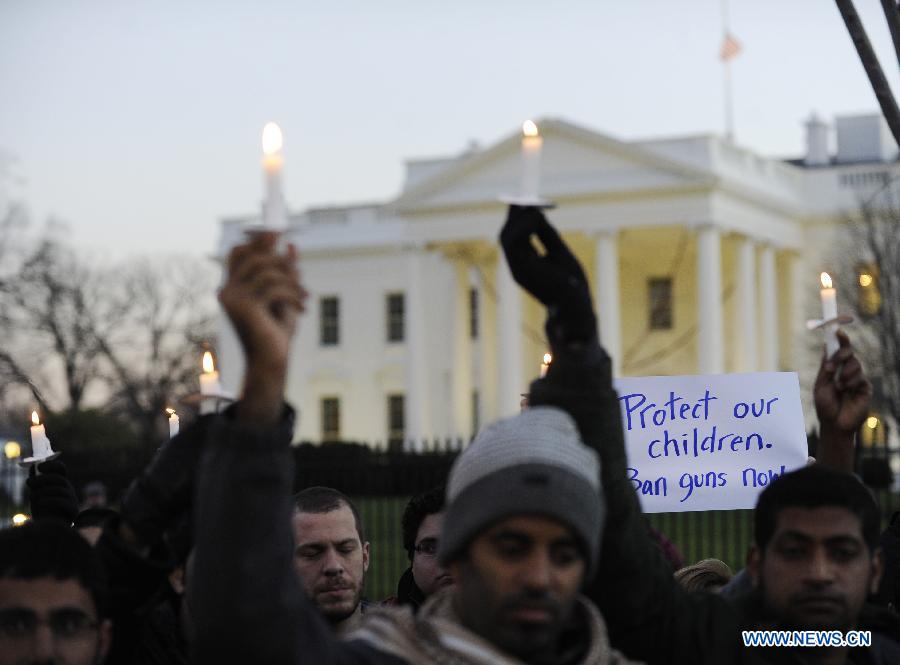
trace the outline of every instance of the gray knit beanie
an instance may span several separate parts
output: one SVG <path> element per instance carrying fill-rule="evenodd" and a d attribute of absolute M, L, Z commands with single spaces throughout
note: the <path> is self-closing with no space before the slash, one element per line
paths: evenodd
<path fill-rule="evenodd" d="M 596 567 L 601 533 L 605 516 L 605 507 L 600 490 L 599 463 L 596 452 L 583 445 L 573 419 L 565 412 L 555 407 L 538 406 L 485 427 L 459 456 L 450 471 L 446 492 L 446 511 L 440 543 L 439 559 L 443 566 L 459 557 L 475 536 L 497 521 L 517 515 L 537 515 L 556 519 L 571 527 L 583 546 L 589 579 Z"/>

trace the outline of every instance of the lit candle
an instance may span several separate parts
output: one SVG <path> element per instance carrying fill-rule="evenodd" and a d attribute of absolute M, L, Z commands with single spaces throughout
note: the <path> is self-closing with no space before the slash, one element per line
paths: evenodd
<path fill-rule="evenodd" d="M 837 318 L 836 290 L 833 286 L 832 279 L 828 273 L 822 271 L 820 278 L 822 288 L 820 292 L 822 307 L 822 315 L 824 322 Z M 838 325 L 835 321 L 826 325 L 824 329 L 825 334 L 826 352 L 826 356 L 830 359 L 839 348 L 839 342 L 836 333 L 837 333 Z"/>
<path fill-rule="evenodd" d="M 210 397 L 212 399 L 201 399 L 200 410 L 201 414 L 211 413 L 216 411 L 216 397 L 221 395 L 221 388 L 219 380 L 219 373 L 215 369 L 213 358 L 210 351 L 205 351 L 202 360 L 202 365 L 203 371 L 200 376 L 200 389 L 201 395 Z"/>
<path fill-rule="evenodd" d="M 41 424 L 37 412 L 33 411 L 31 417 L 33 423 L 31 427 L 32 455 L 33 460 L 39 462 L 54 455 L 55 454 L 51 447 L 51 443 L 46 434 L 44 425 Z"/>
<path fill-rule="evenodd" d="M 523 122 L 522 130 L 521 153 L 522 172 L 521 179 L 521 189 L 520 193 L 523 198 L 529 200 L 537 200 L 539 196 L 541 153 L 543 140 L 535 123 L 530 120 Z"/>
<path fill-rule="evenodd" d="M 285 207 L 281 181 L 281 176 L 284 159 L 282 155 L 283 137 L 279 126 L 273 122 L 269 122 L 264 127 L 262 135 L 263 159 L 265 186 L 265 198 L 263 206 L 263 223 L 266 230 L 283 231 L 287 226 Z"/>
<path fill-rule="evenodd" d="M 549 353 L 545 353 L 543 356 L 542 363 L 540 369 L 540 377 L 543 378 L 546 374 L 552 361 L 552 355 Z"/>
<path fill-rule="evenodd" d="M 180 423 L 177 414 L 174 409 L 170 408 L 166 408 L 166 411 L 169 415 L 168 420 L 170 439 L 178 434 L 179 430 Z"/>

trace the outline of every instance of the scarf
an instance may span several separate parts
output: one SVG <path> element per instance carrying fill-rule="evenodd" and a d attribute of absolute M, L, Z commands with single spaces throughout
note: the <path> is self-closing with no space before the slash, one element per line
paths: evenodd
<path fill-rule="evenodd" d="M 385 607 L 369 610 L 361 627 L 349 635 L 348 639 L 361 641 L 380 651 L 389 653 L 414 665 L 523 665 L 523 661 L 502 652 L 495 646 L 462 625 L 452 606 L 452 589 L 431 596 L 415 616 L 409 608 Z M 561 654 L 557 665 L 628 665 L 632 663 L 610 647 L 604 622 L 598 611 L 588 599 L 579 596 L 576 609 L 586 620 L 580 630 L 586 649 L 579 659 L 576 654 Z"/>

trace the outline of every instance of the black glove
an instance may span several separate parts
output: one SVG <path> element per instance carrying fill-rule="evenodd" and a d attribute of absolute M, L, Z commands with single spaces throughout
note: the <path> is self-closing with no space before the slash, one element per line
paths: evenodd
<path fill-rule="evenodd" d="M 170 439 L 159 449 L 151 462 L 131 484 L 122 500 L 122 517 L 144 547 L 154 546 L 161 540 L 163 533 L 183 515 L 190 511 L 194 477 L 210 422 L 218 416 L 212 415 L 203 416 L 180 431 L 176 436 Z"/>
<path fill-rule="evenodd" d="M 28 488 L 33 519 L 37 521 L 57 520 L 71 526 L 80 509 L 75 489 L 67 477 L 67 471 L 65 466 L 61 461 L 52 460 L 32 466 L 26 484 Z"/>
<path fill-rule="evenodd" d="M 597 341 L 597 325 L 588 284 L 582 267 L 554 228 L 549 223 L 539 208 L 512 205 L 509 209 L 507 220 L 500 234 L 500 241 L 514 279 L 547 308 L 548 316 L 545 327 L 548 339 L 554 350 L 572 343 L 586 344 Z M 531 235 L 536 235 L 546 250 L 546 255 L 541 256 L 531 242 Z"/>

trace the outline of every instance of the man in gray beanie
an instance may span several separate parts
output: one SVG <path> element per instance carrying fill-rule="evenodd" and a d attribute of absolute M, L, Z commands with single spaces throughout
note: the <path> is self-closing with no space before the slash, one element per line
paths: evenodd
<path fill-rule="evenodd" d="M 207 446 L 197 483 L 196 571 L 192 578 L 189 598 L 197 618 L 192 654 L 194 663 L 253 662 L 328 665 L 495 665 L 621 665 L 627 661 L 611 649 L 600 612 L 580 591 L 596 567 L 605 512 L 600 490 L 600 470 L 596 453 L 583 444 L 581 433 L 563 405 L 539 406 L 486 428 L 458 458 L 447 482 L 447 507 L 439 555 L 456 580 L 456 586 L 431 596 L 415 615 L 407 607 L 369 610 L 360 628 L 338 643 L 300 589 L 290 561 L 292 460 L 289 447 L 270 432 L 281 405 L 283 383 L 266 377 L 280 377 L 288 362 L 284 353 L 272 358 L 269 349 L 288 349 L 293 328 L 281 309 L 254 297 L 253 284 L 266 283 L 259 271 L 281 275 L 286 289 L 296 274 L 274 258 L 272 242 L 255 241 L 232 252 L 229 278 L 220 296 L 248 355 L 248 370 L 266 389 L 245 393 L 237 422 L 218 422 L 214 445 Z M 246 503 L 268 520 L 236 520 L 231 517 Z M 559 331 L 570 327 L 557 312 L 549 317 Z M 506 228 L 515 223 L 521 209 L 512 208 Z"/>
<path fill-rule="evenodd" d="M 599 483 L 599 466 L 596 453 L 583 445 L 573 421 L 564 411 L 550 407 L 537 407 L 485 427 L 452 466 L 447 486 L 447 509 L 439 559 L 445 566 L 461 556 L 472 539 L 491 524 L 512 516 L 526 514 L 558 520 L 572 529 L 588 568 L 592 569 L 599 551 L 599 540 L 603 523 L 603 511 Z"/>

